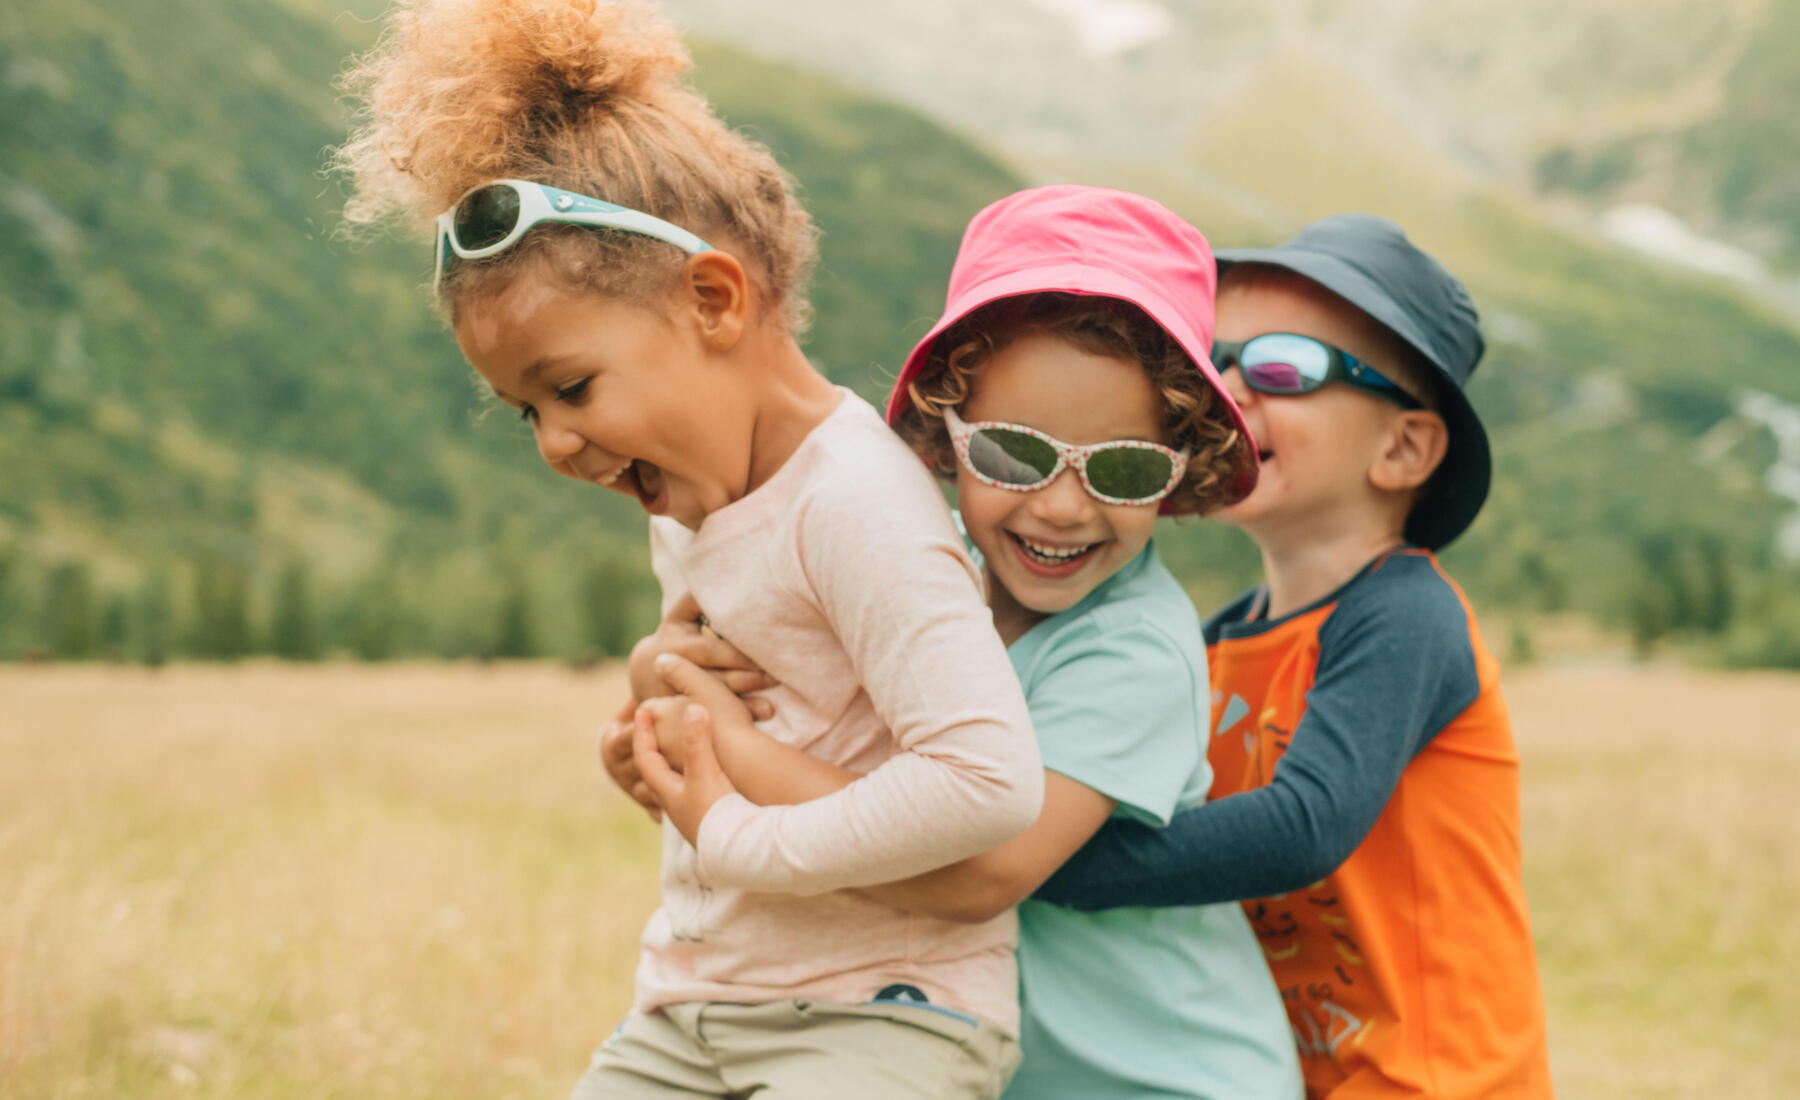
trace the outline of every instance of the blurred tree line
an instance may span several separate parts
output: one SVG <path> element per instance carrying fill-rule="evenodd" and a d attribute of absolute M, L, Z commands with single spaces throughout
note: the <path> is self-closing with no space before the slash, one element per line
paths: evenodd
<path fill-rule="evenodd" d="M 426 566 L 415 574 L 399 563 L 385 562 L 344 586 L 321 586 L 307 561 L 293 558 L 261 571 L 225 554 L 208 553 L 189 560 L 154 564 L 130 584 L 103 584 L 85 561 L 34 562 L 15 549 L 0 553 L 0 660 L 125 660 L 155 666 L 174 660 L 228 661 L 261 656 L 303 661 L 333 657 L 373 661 L 416 658 L 486 659 L 555 657 L 581 663 L 622 656 L 656 624 L 659 589 L 647 568 L 633 555 L 602 551 L 577 567 L 546 575 L 534 562 L 497 560 L 481 583 L 462 582 L 449 600 Z"/>
<path fill-rule="evenodd" d="M 1581 616 L 1626 639 L 1639 660 L 1674 650 L 1687 658 L 1734 667 L 1800 669 L 1800 563 L 1778 563 L 1761 545 L 1738 542 L 1713 527 L 1684 523 L 1618 534 L 1594 560 L 1583 560 L 1567 544 L 1546 535 L 1544 522 L 1512 514 L 1511 489 L 1500 489 L 1491 505 L 1498 518 L 1485 518 L 1443 556 L 1447 568 L 1469 595 L 1479 616 L 1506 620 L 1509 636 L 1487 640 L 1510 663 L 1527 663 L 1537 658 L 1536 624 L 1567 613 Z M 1165 557 L 1204 615 L 1261 578 L 1255 545 L 1240 533 L 1218 524 L 1179 525 L 1157 537 Z"/>

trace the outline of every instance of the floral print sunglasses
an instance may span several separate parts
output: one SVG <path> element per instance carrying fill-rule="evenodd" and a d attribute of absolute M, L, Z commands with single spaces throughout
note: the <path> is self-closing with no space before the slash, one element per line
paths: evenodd
<path fill-rule="evenodd" d="M 990 486 L 1023 492 L 1036 490 L 1050 483 L 1065 467 L 1074 466 L 1086 491 L 1098 501 L 1113 505 L 1143 505 L 1156 503 L 1175 490 L 1186 473 L 1189 453 L 1146 441 L 1122 440 L 1086 445 L 1065 444 L 1045 433 L 1026 426 L 1000 422 L 965 423 L 954 409 L 945 409 L 944 416 L 959 462 L 978 480 Z"/>

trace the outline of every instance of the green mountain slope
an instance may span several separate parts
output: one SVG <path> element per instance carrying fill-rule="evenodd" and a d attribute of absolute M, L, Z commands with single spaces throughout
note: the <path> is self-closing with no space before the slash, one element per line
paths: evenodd
<path fill-rule="evenodd" d="M 617 652 L 654 614 L 637 511 L 628 501 L 546 475 L 518 423 L 491 411 L 425 301 L 426 249 L 414 241 L 350 248 L 330 237 L 341 195 L 319 166 L 344 129 L 330 78 L 373 29 L 329 0 L 260 5 L 177 0 L 153 7 L 70 1 L 0 9 L 0 657 L 36 652 L 228 655 L 257 647 L 298 654 L 346 646 L 366 655 Z M 1472 393 L 1492 429 L 1500 473 L 1488 512 L 1448 558 L 1484 606 L 1585 611 L 1631 627 L 1648 640 L 1669 629 L 1732 634 L 1745 660 L 1800 660 L 1800 610 L 1774 535 L 1788 507 L 1764 484 L 1775 441 L 1735 411 L 1741 386 L 1800 403 L 1795 327 L 1726 285 L 1650 265 L 1538 210 L 1411 125 L 1382 72 L 1344 63 L 1304 20 L 1275 35 L 1255 5 L 1217 12 L 1216 31 L 1267 47 L 1238 54 L 1229 80 L 1204 82 L 1206 110 L 1158 117 L 1156 156 L 1033 152 L 1034 174 L 1137 188 L 1171 203 L 1220 242 L 1271 242 L 1322 213 L 1353 206 L 1394 216 L 1470 281 L 1487 318 L 1492 350 Z M 873 397 L 936 311 L 962 224 L 982 204 L 1021 184 L 1010 169 L 921 115 L 821 78 L 702 44 L 697 79 L 733 121 L 770 143 L 795 175 L 825 234 L 809 350 L 836 378 Z M 1205 603 L 1253 577 L 1255 554 L 1232 532 L 1197 523 L 1162 538 L 1167 557 Z M 1720 57 L 1768 10 L 1747 1 L 1716 13 Z M 1582 33 L 1564 28 L 1550 70 L 1575 80 Z M 1171 64 L 1166 42 L 1120 61 L 1071 60 L 1104 75 L 1133 58 Z M 1751 101 L 1787 70 L 1774 55 L 1745 79 Z M 970 33 L 999 34 L 1007 20 L 991 12 Z M 1568 90 L 1582 104 L 1606 99 L 1592 83 Z M 947 88 L 975 78 L 945 60 Z M 820 36 L 846 12 L 816 9 Z M 1484 52 L 1468 63 L 1500 85 Z M 1621 24 L 1611 7 L 1591 33 Z M 866 41 L 872 65 L 893 51 Z M 1737 170 L 1772 194 L 1760 171 Z M 1705 124 L 1704 102 L 1682 124 Z"/>
<path fill-rule="evenodd" d="M 1539 185 L 1547 190 L 1573 192 L 1597 201 L 1647 197 L 1775 259 L 1789 271 L 1800 271 L 1800 109 L 1800 0 L 1770 0 L 1755 33 L 1739 47 L 1706 108 L 1690 117 L 1651 114 L 1603 141 L 1556 142 L 1540 154 L 1535 170 Z"/>
<path fill-rule="evenodd" d="M 330 82 L 348 52 L 368 41 L 368 25 L 291 7 L 180 0 L 156 6 L 69 2 L 0 12 L 0 470 L 0 652 L 142 647 L 155 608 L 171 603 L 182 621 L 168 645 L 230 650 L 207 640 L 206 606 L 248 602 L 252 620 L 272 621 L 276 573 L 301 562 L 324 640 L 377 652 L 611 649 L 649 614 L 640 512 L 626 500 L 547 475 L 515 420 L 484 413 L 473 379 L 421 292 L 428 249 L 414 241 L 351 248 L 331 239 L 339 190 L 321 175 L 322 151 L 344 134 Z M 991 159 L 916 114 L 712 47 L 699 51 L 700 79 L 730 118 L 770 144 L 799 178 L 824 234 L 811 353 L 841 381 L 873 394 L 909 327 L 920 330 L 941 302 L 942 282 L 968 215 L 1018 182 Z"/>

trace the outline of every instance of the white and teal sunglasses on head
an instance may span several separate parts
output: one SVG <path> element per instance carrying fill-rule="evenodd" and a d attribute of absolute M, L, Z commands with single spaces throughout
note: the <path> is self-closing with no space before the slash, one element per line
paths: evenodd
<path fill-rule="evenodd" d="M 621 230 L 665 241 L 691 255 L 711 250 L 711 246 L 693 233 L 649 214 L 580 194 L 528 181 L 503 178 L 472 188 L 436 220 L 436 265 L 433 288 L 438 291 L 451 254 L 462 259 L 479 259 L 495 255 L 513 246 L 535 225 L 547 222 L 586 225 Z"/>

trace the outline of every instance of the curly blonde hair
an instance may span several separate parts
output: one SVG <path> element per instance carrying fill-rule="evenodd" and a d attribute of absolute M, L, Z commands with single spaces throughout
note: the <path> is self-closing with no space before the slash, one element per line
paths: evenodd
<path fill-rule="evenodd" d="M 908 390 L 910 405 L 899 418 L 895 429 L 939 477 L 954 477 L 957 463 L 943 413 L 961 406 L 975 393 L 983 366 L 999 351 L 1026 335 L 1041 334 L 1058 338 L 1089 354 L 1137 362 L 1144 368 L 1162 398 L 1166 444 L 1190 452 L 1187 473 L 1164 505 L 1174 514 L 1204 514 L 1241 498 L 1254 453 L 1245 436 L 1237 430 L 1224 401 L 1177 342 L 1139 307 L 1124 300 L 1059 292 L 1046 292 L 999 299 L 970 312 L 938 336 Z"/>
<path fill-rule="evenodd" d="M 804 288 L 817 256 L 815 227 L 794 196 L 793 183 L 766 148 L 729 128 L 682 78 L 692 63 L 675 30 L 641 0 L 398 0 L 381 40 L 352 62 L 339 84 L 356 103 L 356 124 L 333 162 L 353 183 L 344 211 L 350 234 L 398 220 L 422 230 L 468 190 L 497 178 L 526 179 L 593 196 L 648 213 L 687 229 L 736 256 L 796 337 L 803 333 L 810 313 Z M 439 297 L 454 321 L 459 299 L 495 292 L 529 268 L 546 273 L 570 287 L 617 298 L 649 301 L 673 288 L 686 258 L 666 244 L 630 233 L 545 224 L 505 253 L 479 261 L 457 261 L 447 270 Z"/>

